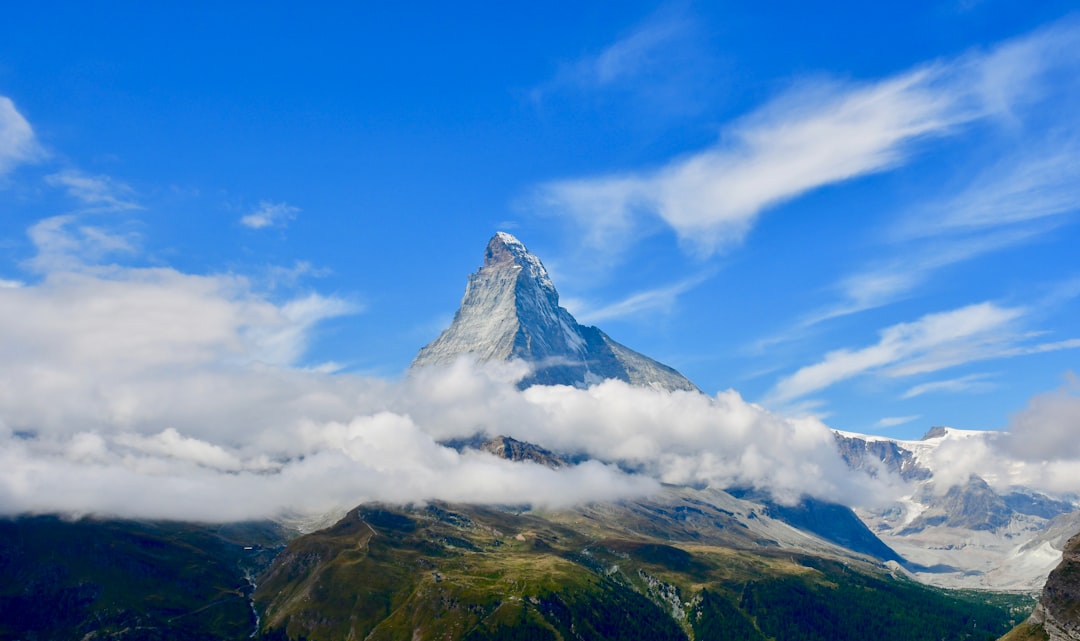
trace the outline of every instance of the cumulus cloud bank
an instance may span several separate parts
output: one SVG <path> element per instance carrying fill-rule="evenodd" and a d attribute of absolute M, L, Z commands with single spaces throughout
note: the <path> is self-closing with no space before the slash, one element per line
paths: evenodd
<path fill-rule="evenodd" d="M 747 402 L 732 390 L 716 396 L 635 388 L 614 380 L 588 389 L 537 386 L 521 392 L 515 384 L 527 371 L 520 363 L 481 367 L 464 360 L 448 368 L 415 372 L 400 382 L 327 372 L 300 362 L 312 330 L 322 319 L 357 311 L 344 300 L 315 295 L 273 302 L 238 275 L 191 275 L 172 269 L 82 264 L 73 254 L 35 282 L 0 290 L 0 514 L 53 512 L 222 521 L 286 515 L 316 515 L 369 500 L 405 501 L 443 500 L 552 506 L 648 495 L 665 483 L 758 487 L 792 501 L 805 493 L 859 504 L 882 498 L 841 464 L 827 427 L 815 420 L 788 420 Z M 593 459 L 561 470 L 445 447 L 441 442 L 479 434 L 508 436 Z"/>
<path fill-rule="evenodd" d="M 850 471 L 839 457 L 830 428 L 814 418 L 789 419 L 746 401 L 730 389 L 713 396 L 633 387 L 613 379 L 585 390 L 558 386 L 515 387 L 528 368 L 519 362 L 479 366 L 464 359 L 449 367 L 416 371 L 398 381 L 331 372 L 302 362 L 308 339 L 321 320 L 359 311 L 345 300 L 313 294 L 275 302 L 244 278 L 226 274 L 194 275 L 166 267 L 138 268 L 87 263 L 78 242 L 67 259 L 34 263 L 45 272 L 38 281 L 0 289 L 0 447 L 0 514 L 51 512 L 218 521 L 324 514 L 370 500 L 398 502 L 442 500 L 556 507 L 654 494 L 663 483 L 759 488 L 786 502 L 805 495 L 868 507 L 895 499 L 906 488 Z M 960 449 L 954 470 L 977 470 L 994 483 L 1009 482 L 1020 468 L 1035 487 L 1076 489 L 1076 461 L 1010 468 L 991 442 Z M 442 443 L 478 434 L 504 435 L 586 458 L 588 462 L 555 470 L 534 463 L 507 461 L 483 452 L 454 450 Z M 1036 400 L 1016 421 L 1017 435 L 1039 432 L 1031 442 L 1062 454 L 1063 426 L 1076 419 L 1075 395 L 1063 393 Z M 886 349 L 888 340 L 868 353 L 888 352 L 889 358 L 871 359 L 876 367 L 914 367 L 926 355 L 917 349 Z M 60 255 L 64 231 L 81 239 L 79 229 L 55 224 L 39 249 Z M 901 344 L 935 334 L 932 319 L 899 334 Z M 976 306 L 970 314 L 1008 320 L 1009 310 Z"/>

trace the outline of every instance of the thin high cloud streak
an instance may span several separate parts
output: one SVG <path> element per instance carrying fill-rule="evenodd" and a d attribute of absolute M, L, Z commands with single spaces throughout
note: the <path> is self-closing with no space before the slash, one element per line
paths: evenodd
<path fill-rule="evenodd" d="M 44 151 L 38 142 L 32 127 L 18 110 L 12 100 L 5 96 L 0 96 L 0 178 L 14 169 L 16 166 L 38 160 L 44 156 Z"/>
<path fill-rule="evenodd" d="M 801 368 L 791 375 L 780 380 L 767 396 L 768 402 L 786 403 L 824 389 L 842 381 L 867 374 L 898 378 L 933 372 L 976 361 L 1017 356 L 1080 347 L 1080 340 L 1072 338 L 1054 342 L 1033 342 L 1038 335 L 1023 331 L 1022 322 L 1029 310 L 1019 307 L 1003 307 L 994 303 L 986 302 L 944 312 L 929 314 L 913 322 L 896 324 L 881 330 L 878 343 L 857 349 L 842 349 L 829 352 L 821 361 Z M 934 388 L 925 388 L 918 393 L 924 393 Z M 938 390 L 949 389 L 943 385 Z"/>
<path fill-rule="evenodd" d="M 837 285 L 843 301 L 807 316 L 799 327 L 808 327 L 826 320 L 883 306 L 909 295 L 944 268 L 1039 239 L 1063 225 L 1075 222 L 1080 200 L 1080 146 L 1070 142 L 1045 145 L 998 164 L 983 172 L 958 194 L 924 206 L 902 220 L 890 234 L 889 245 L 899 257 L 878 264 L 864 267 L 856 274 L 846 277 Z"/>
<path fill-rule="evenodd" d="M 698 36 L 695 21 L 679 7 L 669 6 L 661 9 L 638 24 L 625 35 L 592 54 L 561 64 L 553 77 L 528 91 L 527 96 L 532 105 L 542 112 L 559 108 L 561 99 L 572 98 L 575 110 L 580 109 L 580 100 L 603 103 L 609 100 L 617 100 L 624 106 L 635 105 L 654 122 L 669 116 L 698 112 L 704 103 L 702 97 L 709 93 L 717 78 L 709 69 L 710 57 Z"/>
<path fill-rule="evenodd" d="M 539 101 L 547 94 L 563 88 L 575 88 L 583 90 L 601 88 L 630 79 L 655 69 L 660 62 L 666 59 L 665 50 L 685 34 L 689 26 L 685 20 L 677 19 L 673 16 L 662 16 L 647 21 L 622 38 L 612 43 L 593 56 L 587 56 L 570 64 L 564 65 L 552 80 L 532 90 L 533 99 Z"/>
<path fill-rule="evenodd" d="M 901 395 L 902 399 L 916 398 L 925 394 L 938 393 L 976 393 L 988 391 L 995 388 L 996 384 L 988 380 L 990 374 L 973 374 L 956 378 L 933 381 L 916 385 L 907 390 Z"/>
<path fill-rule="evenodd" d="M 808 315 L 799 322 L 798 329 L 804 330 L 827 320 L 884 306 L 911 295 L 940 270 L 990 253 L 1033 241 L 1051 229 L 1050 225 L 1038 223 L 1028 226 L 986 230 L 982 233 L 960 237 L 938 238 L 924 240 L 900 247 L 896 258 L 879 262 L 841 280 L 837 286 L 844 300 Z M 774 339 L 777 343 L 789 337 Z"/>
<path fill-rule="evenodd" d="M 1072 115 L 1080 99 L 1073 80 L 1080 71 L 1080 27 L 1075 20 L 1066 20 L 1050 28 L 1007 43 L 966 65 L 992 120 L 999 126 L 1001 149 L 991 155 L 1003 159 L 966 170 L 975 177 L 957 191 L 927 202 L 912 204 L 886 236 L 883 251 L 895 254 L 897 259 L 861 267 L 855 275 L 843 278 L 836 286 L 843 300 L 802 320 L 802 326 L 886 305 L 911 294 L 941 269 L 1034 240 L 1076 220 L 1080 193 L 1080 132 Z"/>
<path fill-rule="evenodd" d="M 296 218 L 301 209 L 283 202 L 277 203 L 269 201 L 261 201 L 255 210 L 241 218 L 240 223 L 244 226 L 255 230 L 271 227 L 283 227 Z"/>
<path fill-rule="evenodd" d="M 108 176 L 100 175 L 93 176 L 74 169 L 68 169 L 45 177 L 46 184 L 63 188 L 69 196 L 81 202 L 87 206 L 83 213 L 90 213 L 96 211 L 118 211 L 140 209 L 139 205 L 131 199 L 133 192 L 131 187 Z"/>
<path fill-rule="evenodd" d="M 594 246 L 617 252 L 634 242 L 648 217 L 659 217 L 676 232 L 684 246 L 698 255 L 711 255 L 741 241 L 764 211 L 818 188 L 906 164 L 924 141 L 957 133 L 971 123 L 991 117 L 1007 118 L 1024 105 L 1027 91 L 1037 95 L 1049 69 L 1075 63 L 1077 57 L 1066 45 L 1077 40 L 1077 26 L 1067 23 L 1003 45 L 994 50 L 924 66 L 877 82 L 862 84 L 830 82 L 805 83 L 728 127 L 715 146 L 671 161 L 655 169 L 555 181 L 538 188 L 537 206 L 572 219 L 585 230 L 585 239 Z"/>
<path fill-rule="evenodd" d="M 664 286 L 633 293 L 625 298 L 599 307 L 594 307 L 585 301 L 574 299 L 564 299 L 564 306 L 582 323 L 595 323 L 653 312 L 667 313 L 673 309 L 681 295 L 703 283 L 709 275 L 705 274 Z"/>

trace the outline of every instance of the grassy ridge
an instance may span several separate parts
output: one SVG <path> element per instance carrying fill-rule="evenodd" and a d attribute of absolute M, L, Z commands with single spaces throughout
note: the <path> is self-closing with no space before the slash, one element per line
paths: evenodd
<path fill-rule="evenodd" d="M 268 564 L 282 538 L 276 526 L 261 523 L 237 526 L 201 526 L 189 524 L 86 520 L 70 522 L 50 516 L 0 520 L 0 639 L 174 639 L 179 641 L 246 637 L 254 628 L 254 617 L 248 598 L 252 588 L 244 576 L 257 573 Z"/>
<path fill-rule="evenodd" d="M 666 540 L 631 533 L 622 525 L 613 530 L 592 519 L 586 525 L 565 514 L 517 514 L 499 509 L 441 505 L 407 509 L 368 506 L 354 511 L 332 529 L 294 540 L 265 575 L 254 598 L 264 611 L 263 632 L 269 638 L 324 640 L 339 639 L 545 639 L 745 639 L 749 640 L 940 639 L 994 640 L 1021 619 L 1004 604 L 989 604 L 971 596 L 961 598 L 888 575 L 871 565 L 848 559 L 828 559 L 766 548 L 748 549 Z"/>

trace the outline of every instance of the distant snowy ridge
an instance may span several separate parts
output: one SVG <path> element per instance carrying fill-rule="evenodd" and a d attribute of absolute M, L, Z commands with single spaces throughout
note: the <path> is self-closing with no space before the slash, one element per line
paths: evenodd
<path fill-rule="evenodd" d="M 433 341 L 420 350 L 410 367 L 449 365 L 463 356 L 471 356 L 479 362 L 521 360 L 532 366 L 532 373 L 522 381 L 522 386 L 536 384 L 584 387 L 608 379 L 618 379 L 631 384 L 669 390 L 699 391 L 695 385 L 676 370 L 617 343 L 598 328 L 579 324 L 567 310 L 559 305 L 559 295 L 540 259 L 529 252 L 519 240 L 506 232 L 497 232 L 488 243 L 482 268 L 469 276 L 464 297 L 451 325 Z"/>
<path fill-rule="evenodd" d="M 897 440 L 879 436 L 836 431 L 835 435 L 840 453 L 851 468 L 875 476 L 890 475 L 908 483 L 911 492 L 892 505 L 873 510 L 855 510 L 876 535 L 907 559 L 920 581 L 943 586 L 1000 590 L 1037 590 L 1058 560 L 1067 539 L 1080 528 L 1076 496 L 1052 496 L 1030 488 L 1009 484 L 993 475 L 955 478 L 944 450 L 991 448 L 1004 434 L 999 432 L 934 427 L 921 440 Z"/>

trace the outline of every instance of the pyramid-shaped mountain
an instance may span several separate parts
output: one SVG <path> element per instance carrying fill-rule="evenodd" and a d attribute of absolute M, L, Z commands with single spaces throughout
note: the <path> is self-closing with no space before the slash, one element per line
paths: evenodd
<path fill-rule="evenodd" d="M 469 277 L 464 297 L 451 325 L 435 340 L 421 349 L 412 364 L 413 368 L 451 363 L 462 355 L 471 355 L 481 362 L 521 359 L 533 366 L 533 373 L 522 382 L 522 386 L 562 384 L 583 387 L 609 379 L 618 379 L 632 384 L 670 390 L 699 390 L 692 382 L 675 370 L 619 344 L 597 328 L 579 324 L 569 312 L 559 305 L 559 296 L 543 264 L 515 236 L 499 231 L 488 243 L 483 266 Z"/>

